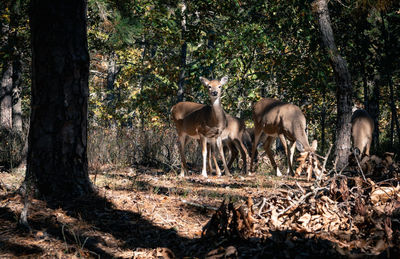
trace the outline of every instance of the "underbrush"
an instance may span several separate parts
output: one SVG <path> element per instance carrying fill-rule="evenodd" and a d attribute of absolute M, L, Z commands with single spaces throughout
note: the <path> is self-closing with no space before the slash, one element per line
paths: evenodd
<path fill-rule="evenodd" d="M 22 162 L 23 158 L 25 140 L 25 136 L 22 132 L 10 129 L 4 127 L 0 127 L 0 171 L 5 170 L 3 171 L 8 171 L 18 166 Z"/>
<path fill-rule="evenodd" d="M 105 165 L 110 165 L 118 167 L 133 166 L 141 166 L 159 168 L 168 171 L 176 172 L 180 166 L 180 157 L 178 147 L 176 132 L 173 128 L 165 127 L 141 129 L 139 128 L 116 128 L 90 127 L 88 135 L 88 157 L 89 165 L 92 169 L 98 167 Z M 198 165 L 201 160 L 201 154 L 197 147 L 197 143 L 192 142 L 187 144 L 185 150 L 186 158 L 190 165 Z"/>

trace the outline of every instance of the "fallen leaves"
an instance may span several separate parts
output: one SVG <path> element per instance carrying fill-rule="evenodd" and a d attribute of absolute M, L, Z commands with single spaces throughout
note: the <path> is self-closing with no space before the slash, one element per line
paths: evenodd
<path fill-rule="evenodd" d="M 354 256 L 371 255 L 379 255 L 383 253 L 389 253 L 390 248 L 400 247 L 400 189 L 399 178 L 388 179 L 384 181 L 377 181 L 371 178 L 349 175 L 335 174 L 328 178 L 316 182 L 311 186 L 303 188 L 296 183 L 297 187 L 275 193 L 266 194 L 261 197 L 249 198 L 247 202 L 238 204 L 224 202 L 207 225 L 204 231 L 206 237 L 218 238 L 221 233 L 225 240 L 239 238 L 243 239 L 260 238 L 278 243 L 274 236 L 278 230 L 279 236 L 288 231 L 292 231 L 304 235 L 299 238 L 296 234 L 288 239 L 278 241 L 286 243 L 286 248 L 299 249 L 299 253 L 306 248 L 306 255 L 321 255 L 310 247 L 304 248 L 307 239 L 319 239 L 329 241 L 335 249 L 328 249 L 332 255 Z M 372 169 L 387 170 L 385 175 L 396 176 L 392 173 L 398 168 L 389 154 Z M 313 163 L 309 153 L 300 156 L 300 168 L 299 172 L 305 168 L 312 168 Z M 366 171 L 366 175 L 382 177 L 381 173 Z M 263 250 L 259 250 L 251 255 L 265 255 Z M 240 220 L 236 225 L 231 223 Z M 364 160 L 364 164 L 371 160 Z M 378 161 L 375 157 L 373 161 Z M 248 224 L 245 219 L 249 219 Z"/>

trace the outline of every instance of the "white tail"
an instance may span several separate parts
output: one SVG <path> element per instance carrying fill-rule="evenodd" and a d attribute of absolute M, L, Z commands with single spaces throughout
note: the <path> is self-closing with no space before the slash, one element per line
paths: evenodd
<path fill-rule="evenodd" d="M 189 102 L 182 102 L 173 106 L 171 111 L 173 120 L 175 124 L 180 144 L 179 149 L 181 157 L 181 176 L 184 176 L 185 172 L 187 173 L 187 169 L 184 151 L 187 136 L 195 139 L 199 139 L 201 146 L 203 159 L 202 176 L 207 177 L 206 163 L 207 159 L 207 141 L 216 142 L 225 168 L 225 174 L 229 175 L 230 173 L 225 160 L 222 147 L 221 135 L 227 124 L 226 117 L 220 102 L 221 98 L 222 86 L 227 83 L 228 78 L 224 77 L 220 80 L 210 80 L 200 77 L 200 81 L 207 87 L 209 96 L 211 101 L 211 105 L 206 105 Z"/>
<path fill-rule="evenodd" d="M 354 112 L 351 119 L 352 127 L 352 131 L 353 147 L 358 150 L 360 156 L 365 155 L 369 156 L 372 139 L 372 135 L 374 128 L 374 124 L 373 120 L 370 116 L 367 111 L 360 109 Z"/>
<path fill-rule="evenodd" d="M 280 171 L 275 162 L 271 149 L 271 144 L 276 137 L 279 137 L 284 148 L 288 163 L 288 171 L 293 175 L 294 173 L 292 167 L 295 145 L 296 143 L 301 152 L 314 152 L 316 148 L 316 143 L 312 148 L 309 144 L 306 132 L 306 119 L 299 107 L 295 105 L 282 102 L 278 100 L 269 98 L 264 98 L 256 103 L 253 108 L 254 132 L 254 141 L 252 150 L 250 170 L 253 171 L 253 163 L 257 147 L 261 135 L 263 131 L 267 136 L 263 146 L 277 175 L 281 177 Z M 291 142 L 291 147 L 288 149 L 285 138 Z"/>

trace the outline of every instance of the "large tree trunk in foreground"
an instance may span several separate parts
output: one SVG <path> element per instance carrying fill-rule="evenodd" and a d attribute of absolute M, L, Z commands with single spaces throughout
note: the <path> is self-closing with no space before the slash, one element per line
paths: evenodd
<path fill-rule="evenodd" d="M 61 201 L 93 192 L 93 187 L 88 176 L 87 147 L 87 113 L 88 91 L 89 58 L 87 44 L 86 21 L 86 1 L 82 0 L 32 0 L 30 17 L 32 48 L 32 97 L 26 182 L 32 184 L 33 188 L 46 198 Z"/>
<path fill-rule="evenodd" d="M 337 89 L 336 87 L 337 109 L 337 117 L 336 148 L 335 152 L 336 160 L 336 166 L 338 170 L 344 168 L 347 164 L 351 146 L 350 138 L 351 134 L 352 89 L 350 74 L 348 70 L 346 62 L 339 53 L 335 43 L 334 37 L 331 25 L 327 3 L 327 0 L 315 0 L 313 3 L 314 12 L 317 13 L 319 20 L 319 25 L 322 36 L 322 39 L 325 46 L 334 72 Z"/>

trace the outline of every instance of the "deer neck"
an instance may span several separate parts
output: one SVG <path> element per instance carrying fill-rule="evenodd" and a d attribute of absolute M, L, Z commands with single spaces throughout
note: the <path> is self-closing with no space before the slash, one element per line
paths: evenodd
<path fill-rule="evenodd" d="M 216 98 L 218 99 L 212 100 L 212 109 L 213 117 L 215 118 L 216 122 L 220 128 L 225 128 L 226 121 L 225 114 L 220 102 L 220 98 Z"/>

